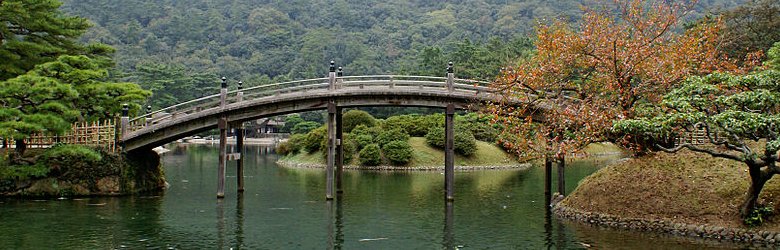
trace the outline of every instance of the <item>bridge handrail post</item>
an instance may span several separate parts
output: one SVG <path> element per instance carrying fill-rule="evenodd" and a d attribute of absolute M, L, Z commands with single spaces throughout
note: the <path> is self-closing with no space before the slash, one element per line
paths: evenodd
<path fill-rule="evenodd" d="M 144 121 L 145 121 L 144 126 L 146 127 L 150 125 L 150 121 L 152 120 L 152 109 L 151 105 L 147 105 L 146 109 L 146 113 Z"/>
<path fill-rule="evenodd" d="M 237 102 L 242 102 L 243 100 L 243 83 L 242 81 L 238 81 L 238 92 L 236 93 L 237 97 Z"/>
<path fill-rule="evenodd" d="M 330 61 L 330 64 L 328 78 L 329 82 L 328 89 L 329 90 L 331 91 L 336 89 L 336 72 L 335 61 Z"/>
<path fill-rule="evenodd" d="M 222 80 L 220 94 L 220 108 L 224 109 L 226 105 L 227 91 L 227 78 L 223 76 L 221 79 Z"/>
<path fill-rule="evenodd" d="M 343 67 L 338 67 L 336 83 L 336 89 L 340 89 L 343 88 L 344 80 L 342 77 L 343 77 Z"/>
<path fill-rule="evenodd" d="M 123 137 L 127 134 L 127 130 L 129 126 L 129 104 L 125 103 L 123 105 L 120 124 L 121 135 L 120 138 L 125 138 Z"/>
<path fill-rule="evenodd" d="M 447 90 L 450 92 L 454 91 L 454 75 L 453 62 L 449 62 L 448 64 L 447 71 L 447 78 L 446 82 Z"/>

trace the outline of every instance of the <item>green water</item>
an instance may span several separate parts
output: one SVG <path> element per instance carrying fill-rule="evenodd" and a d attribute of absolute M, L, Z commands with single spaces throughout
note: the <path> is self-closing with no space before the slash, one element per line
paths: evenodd
<path fill-rule="evenodd" d="M 216 200 L 216 182 L 217 148 L 209 146 L 180 145 L 163 157 L 169 189 L 157 196 L 148 196 L 30 201 L 0 200 L 0 249 L 302 249 L 548 249 L 569 249 L 589 246 L 601 249 L 677 249 L 735 247 L 711 241 L 701 241 L 650 234 L 631 233 L 579 225 L 557 219 L 546 214 L 543 199 L 543 173 L 541 169 L 457 172 L 455 186 L 456 201 L 448 206 L 443 199 L 443 174 L 439 172 L 368 172 L 346 171 L 344 177 L 344 193 L 331 203 L 324 200 L 325 179 L 324 170 L 281 168 L 274 163 L 278 157 L 269 148 L 248 146 L 245 172 L 246 190 L 242 196 L 236 193 L 234 163 L 229 164 L 226 196 L 224 200 Z M 613 159 L 569 162 L 566 182 L 569 193 L 580 180 Z"/>

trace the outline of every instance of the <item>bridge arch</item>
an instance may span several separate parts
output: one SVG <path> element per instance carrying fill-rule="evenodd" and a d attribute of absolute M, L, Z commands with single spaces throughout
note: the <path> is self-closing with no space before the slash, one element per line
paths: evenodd
<path fill-rule="evenodd" d="M 226 151 L 227 128 L 232 127 L 240 128 L 243 122 L 260 118 L 305 111 L 328 109 L 328 148 L 326 173 L 326 199 L 333 199 L 334 178 L 340 193 L 343 152 L 341 145 L 341 108 L 372 106 L 408 106 L 445 108 L 445 198 L 449 201 L 454 200 L 454 114 L 456 109 L 474 109 L 483 104 L 494 100 L 494 96 L 487 87 L 487 82 L 454 78 L 452 63 L 447 67 L 447 77 L 382 75 L 362 76 L 343 76 L 340 68 L 338 73 L 332 60 L 328 77 L 272 84 L 243 89 L 240 81 L 238 90 L 228 92 L 226 78 L 222 77 L 222 86 L 220 94 L 205 97 L 172 106 L 131 119 L 127 115 L 127 107 L 123 110 L 121 138 L 123 150 L 130 151 L 154 147 L 203 131 L 215 128 L 220 130 L 218 181 L 217 198 L 224 198 L 225 167 L 228 157 L 237 160 L 238 190 L 243 192 L 243 163 L 241 159 L 243 140 L 243 129 L 237 136 L 237 153 L 228 155 Z M 338 172 L 334 174 L 334 166 Z"/>

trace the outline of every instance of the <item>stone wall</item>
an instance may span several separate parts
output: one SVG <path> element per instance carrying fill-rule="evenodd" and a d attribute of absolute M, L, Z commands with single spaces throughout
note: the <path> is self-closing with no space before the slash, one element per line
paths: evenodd
<path fill-rule="evenodd" d="M 751 243 L 757 246 L 780 246 L 780 232 L 757 230 L 738 228 L 731 228 L 709 225 L 698 225 L 679 223 L 663 220 L 651 220 L 636 218 L 622 218 L 617 216 L 583 211 L 558 204 L 553 207 L 553 212 L 561 218 L 591 225 L 645 232 L 653 232 L 662 233 L 679 236 L 696 237 L 721 241 Z"/>
<path fill-rule="evenodd" d="M 138 150 L 130 154 L 117 154 L 101 152 L 101 161 L 96 164 L 84 164 L 76 163 L 66 169 L 62 168 L 51 170 L 47 176 L 25 180 L 4 180 L 0 197 L 40 198 L 99 196 L 113 196 L 162 191 L 166 185 L 159 156 L 152 150 Z"/>

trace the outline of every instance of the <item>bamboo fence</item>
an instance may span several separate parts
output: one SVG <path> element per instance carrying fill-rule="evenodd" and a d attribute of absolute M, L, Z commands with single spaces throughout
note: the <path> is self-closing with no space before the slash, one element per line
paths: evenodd
<path fill-rule="evenodd" d="M 104 121 L 73 123 L 71 130 L 62 135 L 33 134 L 28 138 L 24 140 L 28 148 L 47 148 L 57 143 L 80 145 L 85 145 L 104 148 L 112 152 L 116 152 L 117 148 L 116 141 L 116 122 L 112 120 L 106 120 Z M 8 147 L 14 147 L 14 138 L 2 138 Z"/>

